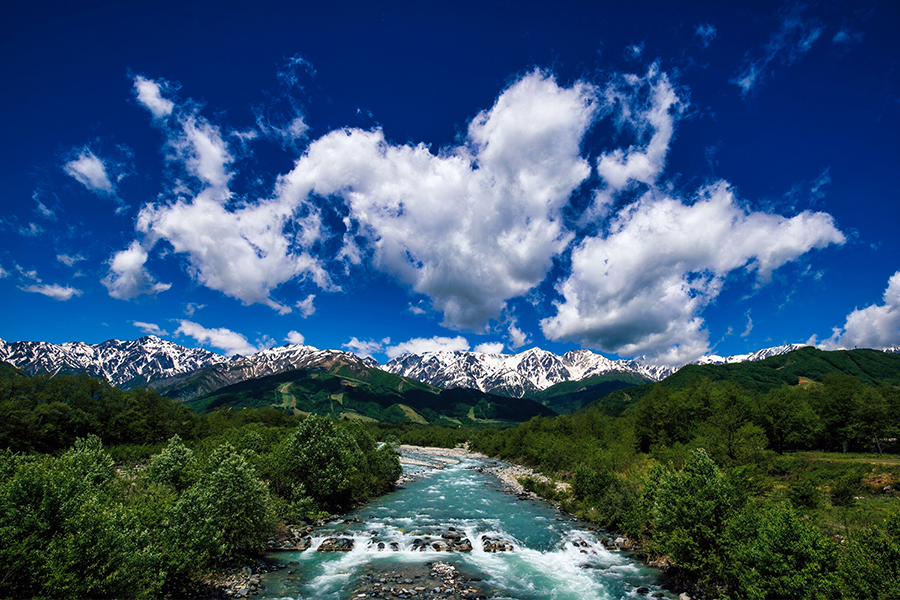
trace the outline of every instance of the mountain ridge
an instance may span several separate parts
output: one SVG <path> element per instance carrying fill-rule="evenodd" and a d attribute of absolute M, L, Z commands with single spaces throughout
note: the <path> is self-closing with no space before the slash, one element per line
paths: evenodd
<path fill-rule="evenodd" d="M 312 346 L 288 344 L 263 350 L 248 356 L 226 357 L 202 348 L 187 348 L 149 334 L 132 341 L 108 340 L 99 344 L 0 341 L 0 359 L 22 369 L 27 373 L 73 374 L 84 372 L 126 389 L 148 384 L 162 393 L 185 400 L 198 397 L 237 382 L 299 368 L 324 367 L 339 364 L 351 368 L 376 368 L 445 389 L 466 388 L 513 397 L 531 397 L 560 383 L 619 373 L 642 377 L 648 381 L 661 381 L 682 367 L 653 366 L 641 358 L 613 360 L 586 349 L 569 351 L 560 356 L 536 347 L 516 354 L 491 354 L 466 351 L 442 351 L 404 354 L 382 365 L 371 358 L 340 350 L 321 350 Z M 728 356 L 708 355 L 691 364 L 723 365 L 758 361 L 802 348 L 804 344 L 786 344 L 746 354 Z M 900 347 L 883 349 L 890 353 L 900 353 Z"/>

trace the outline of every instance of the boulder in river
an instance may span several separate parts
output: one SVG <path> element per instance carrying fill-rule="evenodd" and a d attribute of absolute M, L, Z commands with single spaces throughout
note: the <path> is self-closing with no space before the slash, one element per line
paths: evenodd
<path fill-rule="evenodd" d="M 327 538 L 321 543 L 317 549 L 317 551 L 322 552 L 345 551 L 349 551 L 353 549 L 354 545 L 354 540 L 351 538 L 340 538 L 330 537 L 332 538 Z"/>

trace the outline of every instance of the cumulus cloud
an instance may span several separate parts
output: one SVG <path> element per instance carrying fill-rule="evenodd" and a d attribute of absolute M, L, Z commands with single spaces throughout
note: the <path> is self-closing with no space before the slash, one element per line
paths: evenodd
<path fill-rule="evenodd" d="M 502 93 L 492 108 L 477 115 L 470 124 L 464 144 L 434 153 L 425 144 L 397 146 L 386 142 L 383 132 L 352 129 L 332 132 L 312 142 L 294 170 L 283 179 L 280 194 L 282 198 L 305 198 L 311 193 L 326 197 L 338 195 L 347 202 L 355 237 L 371 249 L 374 266 L 431 299 L 433 307 L 444 315 L 444 325 L 454 329 L 485 330 L 489 321 L 498 318 L 507 300 L 525 293 L 540 282 L 572 238 L 562 223 L 561 213 L 571 193 L 591 174 L 589 164 L 580 155 L 580 142 L 597 113 L 594 87 L 582 82 L 564 89 L 547 73 L 534 71 L 521 78 Z"/>
<path fill-rule="evenodd" d="M 223 350 L 226 356 L 231 356 L 236 354 L 247 355 L 257 352 L 261 349 L 252 345 L 245 336 L 225 328 L 208 329 L 196 323 L 180 319 L 178 328 L 175 332 L 176 335 L 185 335 L 193 338 L 202 345 L 208 345 Z"/>
<path fill-rule="evenodd" d="M 89 148 L 84 147 L 77 153 L 77 157 L 65 163 L 64 168 L 65 172 L 78 181 L 87 188 L 95 193 L 107 196 L 115 196 L 115 189 L 107 171 L 106 166 Z"/>
<path fill-rule="evenodd" d="M 146 334 L 149 335 L 161 336 L 168 335 L 168 332 L 159 327 L 158 325 L 151 323 L 137 321 L 133 321 L 132 324 Z"/>
<path fill-rule="evenodd" d="M 0 268 L 0 279 L 7 277 L 9 274 L 8 272 L 1 267 Z"/>
<path fill-rule="evenodd" d="M 616 214 L 606 235 L 586 238 L 573 249 L 570 275 L 556 287 L 563 299 L 556 303 L 557 314 L 540 322 L 547 339 L 579 341 L 582 345 L 628 356 L 643 355 L 662 364 L 684 364 L 708 352 L 708 338 L 700 313 L 720 292 L 728 274 L 739 269 L 755 273 L 758 286 L 768 282 L 774 270 L 816 248 L 845 243 L 845 238 L 828 214 L 806 211 L 792 218 L 742 209 L 727 185 L 722 182 L 702 190 L 690 205 L 654 190 Z"/>
<path fill-rule="evenodd" d="M 478 353 L 491 354 L 502 354 L 505 345 L 501 342 L 496 342 L 494 343 L 488 342 L 477 345 L 474 349 L 474 352 Z"/>
<path fill-rule="evenodd" d="M 467 340 L 461 336 L 457 336 L 453 338 L 437 336 L 430 338 L 414 338 L 396 345 L 385 348 L 385 351 L 388 357 L 392 359 L 407 353 L 416 353 L 447 351 L 468 351 L 470 346 Z"/>
<path fill-rule="evenodd" d="M 762 82 L 774 63 L 789 65 L 796 61 L 809 51 L 825 29 L 816 18 L 808 18 L 803 14 L 806 7 L 801 4 L 793 4 L 780 13 L 779 28 L 769 39 L 764 48 L 762 56 L 754 57 L 748 54 L 738 72 L 729 82 L 741 88 L 741 95 L 745 97 L 754 91 Z"/>
<path fill-rule="evenodd" d="M 162 96 L 162 88 L 167 86 L 156 81 L 140 76 L 134 77 L 134 88 L 138 102 L 151 112 L 155 118 L 160 119 L 168 116 L 172 113 L 175 106 L 174 102 Z"/>
<path fill-rule="evenodd" d="M 67 286 L 63 286 L 56 284 L 42 284 L 38 285 L 32 285 L 20 287 L 25 292 L 41 294 L 52 298 L 59 301 L 66 301 L 70 299 L 74 296 L 79 296 L 83 293 L 81 290 Z"/>
<path fill-rule="evenodd" d="M 291 344 L 302 345 L 305 343 L 305 339 L 303 335 L 298 332 L 294 330 L 290 330 L 285 340 Z"/>
<path fill-rule="evenodd" d="M 296 277 L 308 277 L 326 291 L 337 289 L 319 260 L 306 249 L 320 238 L 319 210 L 306 200 L 286 204 L 279 199 L 265 199 L 235 203 L 229 186 L 234 158 L 220 129 L 188 106 L 175 111 L 177 117 L 166 123 L 170 164 L 182 167 L 193 182 L 194 189 L 182 185 L 175 200 L 144 205 L 138 216 L 136 230 L 144 239 L 139 245 L 149 250 L 160 240 L 167 241 L 175 252 L 187 256 L 189 274 L 204 286 L 220 291 L 247 304 L 263 303 L 285 314 L 292 309 L 273 299 L 270 293 L 281 284 Z M 144 89 L 161 90 L 155 82 L 138 77 L 135 85 Z M 145 104 L 157 117 L 161 114 L 155 94 Z"/>
<path fill-rule="evenodd" d="M 825 349 L 856 348 L 886 348 L 900 345 L 900 270 L 888 280 L 888 286 L 883 295 L 883 305 L 874 304 L 862 309 L 855 309 L 847 317 L 843 327 L 834 329 L 832 337 L 822 342 L 819 346 Z M 810 342 L 815 343 L 814 339 Z"/>
<path fill-rule="evenodd" d="M 168 290 L 171 286 L 170 284 L 155 282 L 154 278 L 147 272 L 144 265 L 148 258 L 148 254 L 138 241 L 133 241 L 128 248 L 113 255 L 109 262 L 109 273 L 101 282 L 107 289 L 110 296 L 117 299 L 128 300 L 142 294 L 155 294 Z"/>

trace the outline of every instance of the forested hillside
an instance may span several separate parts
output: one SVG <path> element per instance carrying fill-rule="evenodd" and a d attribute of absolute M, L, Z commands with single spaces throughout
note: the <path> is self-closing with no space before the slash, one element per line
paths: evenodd
<path fill-rule="evenodd" d="M 607 397 L 574 414 L 549 419 L 537 418 L 513 429 L 484 431 L 473 434 L 472 447 L 487 454 L 521 462 L 572 485 L 568 494 L 532 479 L 525 486 L 562 502 L 566 509 L 609 529 L 628 533 L 650 556 L 673 568 L 672 573 L 685 585 L 712 597 L 747 598 L 894 598 L 900 596 L 900 462 L 900 369 L 895 356 L 865 351 L 827 353 L 806 349 L 758 363 L 684 369 L 661 383 L 615 392 L 611 395 L 631 394 L 632 405 Z"/>

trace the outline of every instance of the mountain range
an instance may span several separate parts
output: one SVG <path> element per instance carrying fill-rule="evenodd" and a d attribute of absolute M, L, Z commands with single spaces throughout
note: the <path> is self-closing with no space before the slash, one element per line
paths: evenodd
<path fill-rule="evenodd" d="M 301 368 L 332 368 L 336 363 L 354 369 L 379 369 L 444 389 L 467 388 L 510 397 L 532 397 L 560 383 L 587 380 L 601 376 L 620 375 L 623 380 L 659 381 L 674 373 L 679 368 L 654 366 L 641 360 L 612 360 L 588 350 L 570 351 L 561 356 L 536 348 L 512 355 L 454 351 L 429 352 L 403 355 L 382 366 L 373 359 L 338 350 L 321 350 L 307 345 L 286 345 L 269 349 L 247 356 L 226 357 L 203 349 L 186 348 L 151 335 L 132 341 L 109 340 L 95 345 L 78 342 L 59 344 L 23 341 L 10 343 L 0 340 L 0 358 L 32 375 L 40 373 L 65 374 L 85 373 L 108 380 L 111 384 L 126 388 L 148 385 L 166 395 L 186 400 L 198 398 L 239 382 Z M 724 357 L 712 355 L 702 358 L 694 364 L 722 365 L 757 361 L 787 353 L 803 345 L 787 344 L 747 354 Z M 900 348 L 889 348 L 886 352 L 900 352 Z"/>

